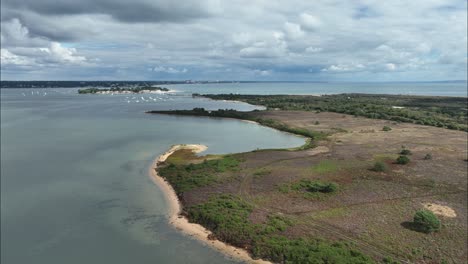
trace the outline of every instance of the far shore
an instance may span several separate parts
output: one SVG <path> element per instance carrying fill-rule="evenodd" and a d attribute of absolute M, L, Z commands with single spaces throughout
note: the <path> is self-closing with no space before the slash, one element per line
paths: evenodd
<path fill-rule="evenodd" d="M 171 155 L 178 150 L 185 149 L 189 149 L 196 153 L 202 152 L 206 150 L 208 146 L 193 144 L 173 145 L 169 150 L 155 159 L 149 169 L 149 175 L 152 180 L 163 192 L 168 205 L 168 221 L 174 228 L 191 237 L 198 240 L 207 245 L 234 259 L 254 264 L 272 264 L 272 262 L 259 259 L 252 259 L 248 252 L 246 250 L 229 245 L 221 241 L 207 239 L 211 232 L 199 224 L 190 223 L 187 218 L 181 216 L 182 206 L 177 196 L 175 191 L 169 183 L 165 179 L 158 175 L 157 170 L 158 165 L 166 160 Z"/>

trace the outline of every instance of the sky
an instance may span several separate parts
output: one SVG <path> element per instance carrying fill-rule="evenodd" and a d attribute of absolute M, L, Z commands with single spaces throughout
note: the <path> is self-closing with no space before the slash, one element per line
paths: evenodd
<path fill-rule="evenodd" d="M 1 80 L 241 80 L 266 81 L 402 81 L 467 80 L 467 0 L 341 0 L 289 1 L 261 0 L 187 0 L 181 1 L 165 0 L 1 0 Z"/>

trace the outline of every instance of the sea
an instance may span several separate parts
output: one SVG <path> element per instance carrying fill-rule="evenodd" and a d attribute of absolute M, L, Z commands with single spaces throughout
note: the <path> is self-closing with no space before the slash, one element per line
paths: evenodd
<path fill-rule="evenodd" d="M 176 92 L 165 94 L 113 95 L 79 95 L 76 88 L 59 88 L 1 89 L 1 171 L 1 264 L 41 264 L 108 263 L 117 264 L 238 263 L 233 260 L 172 228 L 166 221 L 167 207 L 163 194 L 150 179 L 147 172 L 152 161 L 174 144 L 203 144 L 208 146 L 207 154 L 223 154 L 266 148 L 296 147 L 305 143 L 303 138 L 239 120 L 193 117 L 179 117 L 144 113 L 149 110 L 189 109 L 200 107 L 211 110 L 225 108 L 247 111 L 260 108 L 245 103 L 194 98 L 191 93 L 295 94 L 374 93 L 455 96 L 467 96 L 465 83 L 330 84 L 326 83 L 222 83 L 216 84 L 190 84 L 165 86 Z"/>

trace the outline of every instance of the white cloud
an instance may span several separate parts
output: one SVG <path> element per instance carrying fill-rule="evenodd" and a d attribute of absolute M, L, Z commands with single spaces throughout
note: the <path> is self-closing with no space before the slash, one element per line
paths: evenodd
<path fill-rule="evenodd" d="M 311 47 L 308 47 L 304 50 L 308 53 L 317 53 L 322 51 L 323 49 L 318 47 L 314 47 L 310 46 Z"/>
<path fill-rule="evenodd" d="M 189 71 L 185 68 L 181 69 L 176 69 L 172 67 L 157 66 L 151 69 L 153 70 L 151 71 L 156 72 L 161 72 L 165 73 L 174 74 L 186 73 Z"/>
<path fill-rule="evenodd" d="M 397 68 L 395 64 L 391 63 L 387 63 L 386 65 L 385 63 L 385 68 L 390 71 L 393 71 L 397 69 L 395 68 Z"/>
<path fill-rule="evenodd" d="M 364 70 L 366 68 L 363 64 L 357 63 L 353 63 L 355 64 L 344 64 L 330 65 L 329 67 L 325 68 L 322 69 L 322 72 L 355 72 Z"/>
<path fill-rule="evenodd" d="M 48 48 L 39 48 L 39 51 L 43 54 L 42 58 L 47 61 L 61 63 L 67 63 L 78 64 L 82 63 L 86 61 L 86 59 L 84 56 L 80 56 L 76 55 L 77 52 L 75 48 L 69 48 L 63 47 L 60 43 L 56 42 L 51 42 Z"/>
<path fill-rule="evenodd" d="M 2 48 L 1 50 L 0 48 L 0 60 L 2 65 L 27 65 L 31 64 L 31 62 L 28 58 L 21 56 L 16 55 L 7 50 Z"/>
<path fill-rule="evenodd" d="M 289 22 L 286 22 L 284 25 L 285 35 L 290 39 L 296 39 L 300 38 L 304 36 L 304 32 L 302 30 L 300 25 L 298 24 L 293 23 Z"/>
<path fill-rule="evenodd" d="M 321 20 L 317 17 L 307 13 L 304 13 L 300 14 L 300 21 L 301 27 L 307 30 L 317 30 L 322 24 Z"/>

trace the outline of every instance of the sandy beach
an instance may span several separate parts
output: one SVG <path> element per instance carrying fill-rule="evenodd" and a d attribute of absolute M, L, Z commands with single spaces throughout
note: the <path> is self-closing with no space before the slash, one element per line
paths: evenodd
<path fill-rule="evenodd" d="M 207 236 L 212 233 L 199 224 L 191 223 L 184 217 L 183 218 L 180 214 L 182 206 L 174 190 L 170 184 L 157 174 L 157 168 L 158 164 L 163 162 L 172 154 L 176 151 L 182 149 L 189 149 L 196 153 L 204 151 L 208 148 L 203 145 L 188 144 L 186 145 L 174 145 L 167 151 L 156 159 L 150 167 L 149 170 L 149 175 L 153 182 L 158 185 L 165 195 L 169 209 L 167 217 L 170 224 L 178 230 L 187 235 L 192 237 L 234 259 L 253 264 L 271 264 L 271 262 L 262 260 L 261 259 L 255 260 L 251 258 L 247 251 L 229 245 L 218 240 L 209 240 Z"/>

